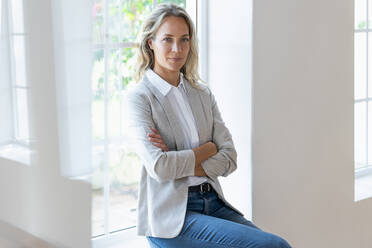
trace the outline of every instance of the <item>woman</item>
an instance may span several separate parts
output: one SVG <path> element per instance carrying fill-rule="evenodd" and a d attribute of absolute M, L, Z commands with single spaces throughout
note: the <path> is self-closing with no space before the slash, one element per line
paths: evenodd
<path fill-rule="evenodd" d="M 136 75 L 139 82 L 127 95 L 128 116 L 127 123 L 137 153 L 143 162 L 139 189 L 137 234 L 146 236 L 151 247 L 199 247 L 247 247 L 286 248 L 290 247 L 286 241 L 276 235 L 265 232 L 243 217 L 242 213 L 225 200 L 218 178 L 220 176 L 227 176 L 236 170 L 237 155 L 232 138 L 221 117 L 214 96 L 206 85 L 199 82 L 197 49 L 194 25 L 185 10 L 175 5 L 159 5 L 144 23 L 139 49 Z"/>

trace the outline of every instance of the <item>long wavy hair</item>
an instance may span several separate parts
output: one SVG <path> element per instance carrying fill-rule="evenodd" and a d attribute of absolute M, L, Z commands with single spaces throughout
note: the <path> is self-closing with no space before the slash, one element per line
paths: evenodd
<path fill-rule="evenodd" d="M 139 82 L 142 78 L 147 68 L 153 69 L 155 62 L 155 58 L 153 50 L 151 50 L 148 44 L 148 40 L 155 37 L 157 31 L 166 17 L 171 16 L 180 17 L 184 19 L 188 25 L 190 38 L 190 48 L 187 59 L 185 63 L 180 70 L 188 82 L 194 87 L 200 89 L 200 80 L 204 85 L 205 83 L 200 77 L 198 71 L 198 49 L 196 39 L 195 27 L 190 17 L 183 8 L 173 4 L 161 4 L 157 6 L 143 23 L 141 33 L 138 40 L 137 61 L 135 67 L 134 78 L 136 82 Z"/>

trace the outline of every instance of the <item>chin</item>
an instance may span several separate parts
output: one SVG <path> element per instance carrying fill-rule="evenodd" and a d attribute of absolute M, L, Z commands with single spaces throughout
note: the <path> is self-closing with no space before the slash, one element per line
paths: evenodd
<path fill-rule="evenodd" d="M 168 66 L 168 70 L 173 71 L 180 71 L 183 65 L 181 66 L 176 66 L 172 65 L 174 66 Z"/>

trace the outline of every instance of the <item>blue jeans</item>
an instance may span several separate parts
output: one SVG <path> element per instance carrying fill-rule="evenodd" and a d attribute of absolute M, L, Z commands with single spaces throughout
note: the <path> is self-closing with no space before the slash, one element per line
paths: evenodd
<path fill-rule="evenodd" d="M 183 227 L 179 235 L 173 238 L 161 238 L 146 236 L 151 248 L 230 248 L 289 248 L 291 247 L 285 240 L 280 237 L 270 233 L 262 231 L 261 229 L 229 207 L 225 205 L 216 192 L 214 190 L 204 193 L 198 192 L 189 192 L 186 215 Z"/>

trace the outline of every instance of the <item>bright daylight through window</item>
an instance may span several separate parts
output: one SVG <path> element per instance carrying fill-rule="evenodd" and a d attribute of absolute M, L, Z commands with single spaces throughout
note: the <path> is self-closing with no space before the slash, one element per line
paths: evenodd
<path fill-rule="evenodd" d="M 370 83 L 372 78 L 372 68 L 372 63 L 370 59 L 371 55 L 372 41 L 371 33 L 372 7 L 372 2 L 368 0 L 355 0 L 355 14 L 354 59 L 354 81 L 355 115 L 354 119 L 355 139 L 355 165 L 356 173 L 362 174 L 371 169 L 372 161 L 372 127 L 372 119 L 372 106 L 371 102 L 372 86 Z"/>
<path fill-rule="evenodd" d="M 140 159 L 126 142 L 125 130 L 123 130 L 124 118 L 123 96 L 126 89 L 135 83 L 132 76 L 135 59 L 136 38 L 140 30 L 142 22 L 156 4 L 163 2 L 171 2 L 187 8 L 188 0 L 182 0 L 168 1 L 136 0 L 94 0 L 94 5 L 92 13 L 93 17 L 94 60 L 92 80 L 93 98 L 92 109 L 93 141 L 93 161 L 94 173 L 92 179 L 92 236 L 95 237 L 130 228 L 136 225 L 138 186 L 140 170 Z"/>

